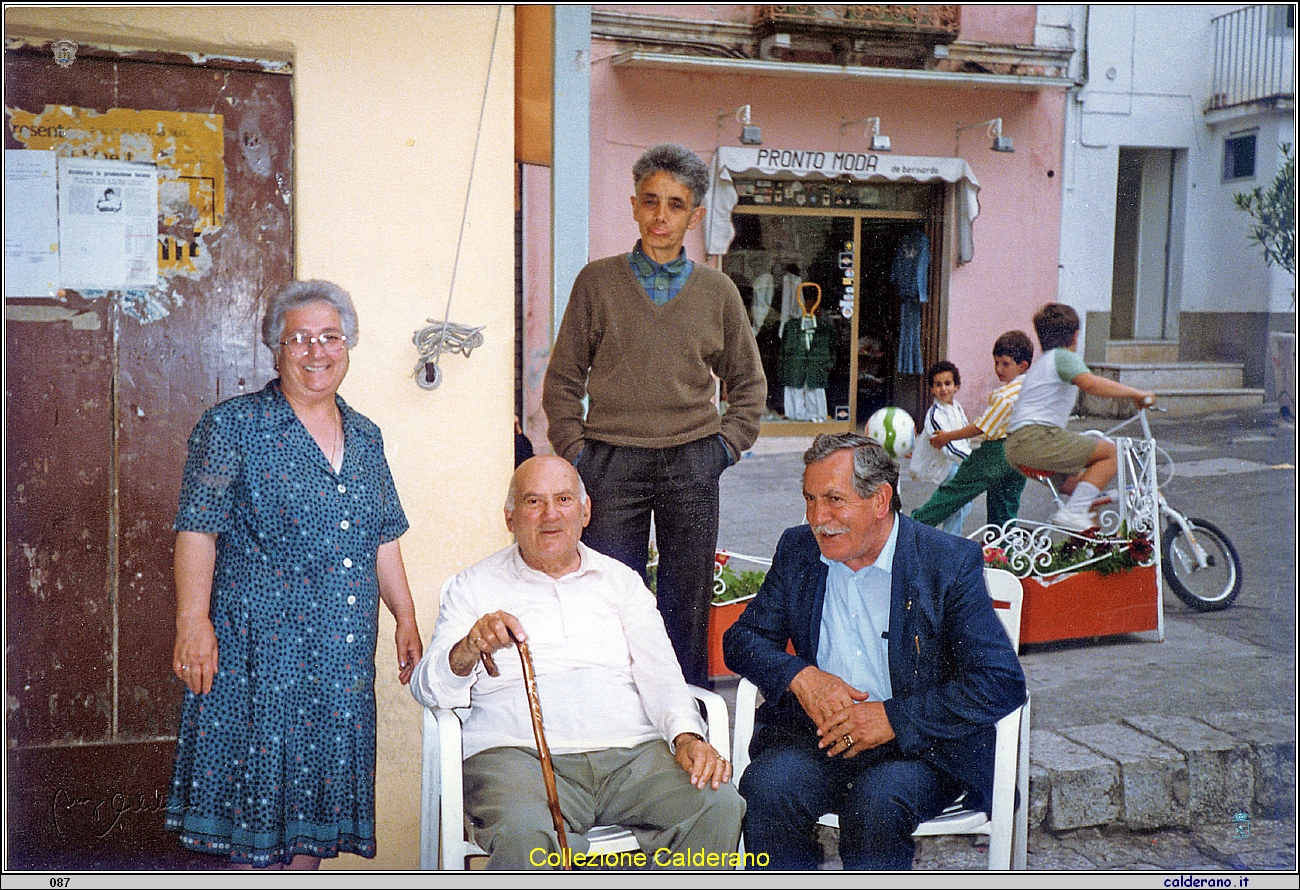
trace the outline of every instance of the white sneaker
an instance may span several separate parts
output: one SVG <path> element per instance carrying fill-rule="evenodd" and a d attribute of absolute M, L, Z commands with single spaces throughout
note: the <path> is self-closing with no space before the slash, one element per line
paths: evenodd
<path fill-rule="evenodd" d="M 1097 525 L 1090 512 L 1086 510 L 1076 511 L 1071 511 L 1065 508 L 1061 508 L 1053 514 L 1049 520 L 1049 524 L 1074 532 L 1083 532 Z"/>

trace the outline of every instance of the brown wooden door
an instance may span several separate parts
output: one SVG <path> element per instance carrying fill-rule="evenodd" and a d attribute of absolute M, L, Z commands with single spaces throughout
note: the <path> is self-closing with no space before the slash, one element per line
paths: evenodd
<path fill-rule="evenodd" d="M 289 76 L 244 65 L 244 70 L 197 65 L 174 57 L 88 57 L 83 49 L 66 69 L 47 50 L 5 53 L 6 149 L 35 147 L 14 129 L 15 112 L 40 115 L 56 105 L 109 114 L 112 109 L 192 113 L 209 126 L 221 115 L 225 217 L 213 228 L 208 206 L 160 212 L 158 287 L 141 291 L 67 292 L 61 299 L 6 299 L 6 572 L 8 833 L 9 868 L 175 868 L 216 866 L 213 858 L 186 854 L 162 828 L 182 686 L 170 672 L 174 622 L 171 533 L 188 434 L 204 409 L 228 397 L 260 388 L 274 373 L 257 331 L 268 294 L 292 277 L 292 106 Z M 190 137 L 182 127 L 175 141 L 179 152 Z M 79 152 L 73 138 L 59 152 Z"/>

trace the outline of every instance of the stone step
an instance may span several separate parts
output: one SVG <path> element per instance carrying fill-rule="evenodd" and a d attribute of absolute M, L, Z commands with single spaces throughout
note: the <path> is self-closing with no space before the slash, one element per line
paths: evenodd
<path fill-rule="evenodd" d="M 1243 380 L 1243 365 L 1237 363 L 1215 362 L 1148 362 L 1114 363 L 1096 363 L 1090 367 L 1093 373 L 1143 390 L 1210 389 L 1225 389 L 1241 387 Z"/>
<path fill-rule="evenodd" d="M 1156 388 L 1152 390 L 1157 397 L 1157 404 L 1173 416 L 1187 416 L 1212 413 L 1220 411 L 1258 408 L 1264 404 L 1264 390 L 1239 388 L 1173 389 Z M 1097 398 L 1081 392 L 1078 407 L 1080 413 L 1092 416 L 1115 418 L 1124 418 L 1132 416 L 1136 410 L 1132 401 Z"/>
<path fill-rule="evenodd" d="M 1295 716 L 1278 712 L 1237 712 L 1199 716 L 1135 715 L 1120 723 L 1072 726 L 1056 730 L 1031 730 L 1030 827 L 1056 831 L 1120 824 L 1137 831 L 1217 822 L 1231 829 L 1238 812 L 1249 818 L 1292 819 L 1295 813 Z"/>
<path fill-rule="evenodd" d="M 1179 346 L 1178 341 L 1160 340 L 1118 340 L 1107 342 L 1105 347 L 1106 361 L 1112 363 L 1161 362 L 1177 362 Z"/>

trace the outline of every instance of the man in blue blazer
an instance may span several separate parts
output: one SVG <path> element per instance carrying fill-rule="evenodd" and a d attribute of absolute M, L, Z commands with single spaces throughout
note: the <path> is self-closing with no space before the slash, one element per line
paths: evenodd
<path fill-rule="evenodd" d="M 805 455 L 804 490 L 808 524 L 785 531 L 762 589 L 723 639 L 727 665 L 756 684 L 766 699 L 757 715 L 750 764 L 738 786 L 747 803 L 744 831 L 747 852 L 768 853 L 772 869 L 814 869 L 822 859 L 813 828 L 822 813 L 837 812 L 841 820 L 840 855 L 846 869 L 910 869 L 914 852 L 912 832 L 966 792 L 969 805 L 988 811 L 991 794 L 996 721 L 1025 701 L 1022 669 L 984 587 L 980 547 L 909 519 L 900 512 L 897 465 L 876 441 L 850 433 L 818 436 Z"/>

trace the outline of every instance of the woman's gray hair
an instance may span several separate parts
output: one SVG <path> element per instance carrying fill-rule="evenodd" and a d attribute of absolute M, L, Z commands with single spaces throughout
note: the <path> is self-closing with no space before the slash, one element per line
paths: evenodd
<path fill-rule="evenodd" d="M 819 434 L 803 456 L 805 466 L 818 462 L 841 450 L 851 450 L 853 457 L 853 483 L 856 493 L 863 498 L 871 497 L 882 483 L 889 483 L 892 491 L 890 510 L 895 513 L 901 512 L 902 507 L 898 489 L 899 471 L 898 465 L 875 439 L 856 433 L 851 432 L 839 434 Z"/>
<path fill-rule="evenodd" d="M 678 144 L 659 144 L 648 149 L 635 164 L 632 169 L 634 188 L 639 188 L 644 179 L 658 172 L 666 172 L 691 191 L 694 201 L 692 209 L 701 205 L 708 191 L 710 175 L 707 165 L 690 149 Z"/>
<path fill-rule="evenodd" d="M 338 312 L 349 349 L 356 345 L 359 332 L 357 314 L 351 298 L 347 291 L 335 284 L 322 280 L 292 281 L 284 286 L 270 299 L 262 321 L 262 341 L 272 352 L 276 351 L 283 336 L 285 316 L 292 310 L 314 303 L 325 303 Z"/>

